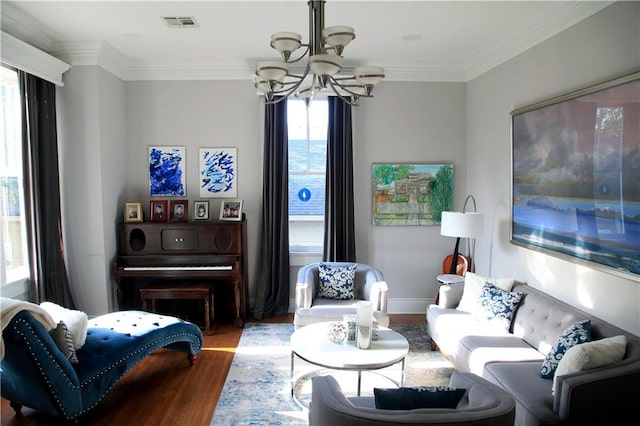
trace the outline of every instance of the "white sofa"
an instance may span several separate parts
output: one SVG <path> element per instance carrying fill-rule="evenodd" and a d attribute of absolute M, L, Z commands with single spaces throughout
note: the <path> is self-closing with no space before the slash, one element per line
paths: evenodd
<path fill-rule="evenodd" d="M 524 293 L 513 319 L 509 330 L 498 328 L 470 313 L 457 309 L 464 290 L 464 282 L 440 287 L 439 305 L 430 305 L 427 309 L 428 332 L 434 343 L 453 364 L 458 371 L 474 373 L 504 388 L 516 400 L 516 425 L 576 424 L 625 424 L 622 419 L 635 417 L 638 398 L 640 394 L 640 338 L 525 284 L 516 282 L 511 291 Z M 595 341 L 612 336 L 626 336 L 626 350 L 622 360 L 603 366 L 556 376 L 554 380 L 542 378 L 540 372 L 545 355 L 569 326 L 585 319 L 591 320 L 591 340 Z"/>

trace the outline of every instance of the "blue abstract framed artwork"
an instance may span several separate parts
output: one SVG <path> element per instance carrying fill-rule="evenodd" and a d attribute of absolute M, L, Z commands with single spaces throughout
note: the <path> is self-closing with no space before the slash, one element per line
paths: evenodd
<path fill-rule="evenodd" d="M 186 196 L 185 172 L 186 154 L 185 147 L 176 146 L 172 147 L 162 146 L 149 146 L 149 180 L 150 196 Z"/>
<path fill-rule="evenodd" d="M 237 197 L 237 148 L 200 148 L 199 153 L 200 185 L 200 197 L 205 198 L 233 198 Z"/>

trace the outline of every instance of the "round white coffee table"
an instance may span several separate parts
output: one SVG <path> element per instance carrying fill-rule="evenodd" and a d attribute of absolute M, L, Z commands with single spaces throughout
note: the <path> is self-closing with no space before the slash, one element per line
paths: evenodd
<path fill-rule="evenodd" d="M 405 337 L 394 331 L 384 327 L 379 327 L 377 340 L 372 340 L 370 349 L 357 349 L 354 341 L 345 341 L 341 343 L 334 343 L 328 340 L 326 333 L 329 322 L 323 322 L 305 326 L 295 331 L 290 338 L 291 358 L 291 381 L 292 395 L 297 382 L 308 373 L 294 381 L 294 362 L 297 357 L 311 364 L 328 369 L 358 371 L 357 395 L 360 396 L 361 386 L 361 372 L 366 371 L 371 371 L 389 367 L 397 363 L 401 363 L 401 377 L 399 381 L 386 377 L 398 386 L 402 386 L 404 378 L 404 362 L 409 349 L 409 344 Z"/>

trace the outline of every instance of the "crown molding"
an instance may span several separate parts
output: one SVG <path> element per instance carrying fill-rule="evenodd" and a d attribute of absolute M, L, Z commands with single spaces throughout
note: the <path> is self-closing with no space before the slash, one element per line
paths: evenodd
<path fill-rule="evenodd" d="M 505 35 L 488 48 L 477 52 L 464 66 L 466 73 L 466 81 L 469 81 L 528 50 L 578 23 L 614 3 L 613 2 L 587 1 L 563 2 L 563 8 L 559 13 L 557 8 L 544 10 L 530 19 L 528 25 L 520 26 L 515 30 Z M 539 25 L 544 21 L 546 25 Z"/>
<path fill-rule="evenodd" d="M 74 66 L 100 66 L 125 81 L 162 80 L 252 80 L 254 63 L 234 63 L 181 65 L 156 63 L 139 64 L 127 57 L 105 42 L 80 41 L 76 42 L 53 42 L 30 17 L 20 13 L 14 6 L 10 4 L 3 4 L 2 15 L 3 30 L 33 46 L 37 46 L 57 58 Z M 612 1 L 570 1 L 563 5 L 563 10 L 559 14 L 557 7 L 543 10 L 531 18 L 528 25 L 523 25 L 498 40 L 490 46 L 475 53 L 469 60 L 461 64 L 426 63 L 397 63 L 379 64 L 385 67 L 386 81 L 431 81 L 468 82 L 489 70 L 511 59 L 612 4 Z"/>
<path fill-rule="evenodd" d="M 2 31 L 1 34 L 1 58 L 3 63 L 10 66 L 41 78 L 53 83 L 59 86 L 63 86 L 62 76 L 70 67 L 70 65 Z"/>

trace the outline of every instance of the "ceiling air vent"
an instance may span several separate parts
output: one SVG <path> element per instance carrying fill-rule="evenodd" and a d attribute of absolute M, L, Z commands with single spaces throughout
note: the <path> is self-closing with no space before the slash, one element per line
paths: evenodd
<path fill-rule="evenodd" d="M 194 17 L 183 17 L 162 17 L 163 20 L 169 28 L 194 28 L 199 26 L 196 21 Z"/>

